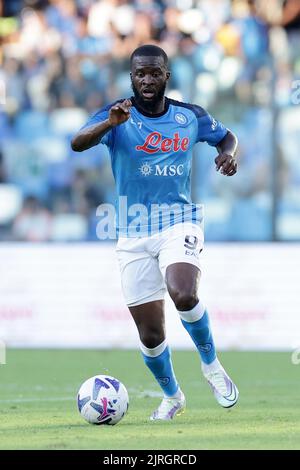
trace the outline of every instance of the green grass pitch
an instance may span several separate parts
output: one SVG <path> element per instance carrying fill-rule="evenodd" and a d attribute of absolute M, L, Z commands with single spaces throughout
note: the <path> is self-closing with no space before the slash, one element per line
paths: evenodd
<path fill-rule="evenodd" d="M 174 351 L 173 356 L 176 373 L 187 399 L 187 408 L 185 413 L 170 422 L 149 422 L 149 416 L 160 400 L 158 387 L 145 367 L 138 351 L 18 350 L 8 350 L 6 365 L 0 365 L 0 449 L 102 449 L 106 450 L 141 449 L 149 450 L 226 449 L 300 449 L 300 429 L 299 382 L 300 366 L 292 365 L 290 353 L 225 352 L 220 354 L 220 359 L 239 387 L 240 393 L 239 403 L 231 410 L 222 409 L 216 402 L 200 371 L 198 356 L 195 352 Z M 76 403 L 77 390 L 84 380 L 96 374 L 109 374 L 122 380 L 129 392 L 130 404 L 128 413 L 117 426 L 93 426 L 85 422 L 78 413 Z"/>

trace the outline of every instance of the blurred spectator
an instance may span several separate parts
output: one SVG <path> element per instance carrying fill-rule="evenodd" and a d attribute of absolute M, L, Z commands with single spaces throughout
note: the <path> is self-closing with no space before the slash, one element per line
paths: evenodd
<path fill-rule="evenodd" d="M 5 182 L 6 181 L 6 177 L 5 172 L 3 160 L 3 153 L 0 147 L 0 184 Z"/>
<path fill-rule="evenodd" d="M 104 196 L 96 181 L 93 181 L 93 175 L 89 175 L 87 172 L 82 169 L 76 171 L 72 184 L 72 206 L 74 211 L 87 217 L 93 209 L 94 211 L 98 206 L 104 202 Z"/>
<path fill-rule="evenodd" d="M 37 198 L 33 196 L 28 196 L 24 201 L 23 206 L 19 214 L 16 218 L 13 224 L 12 231 L 14 239 L 19 241 L 38 242 L 50 240 L 51 232 L 51 225 L 52 217 L 48 210 L 41 205 Z"/>

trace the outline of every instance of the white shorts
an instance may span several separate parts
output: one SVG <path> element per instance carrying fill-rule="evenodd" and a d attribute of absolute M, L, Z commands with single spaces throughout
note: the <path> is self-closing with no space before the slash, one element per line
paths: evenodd
<path fill-rule="evenodd" d="M 166 290 L 165 277 L 166 270 L 169 265 L 176 263 L 183 262 L 195 265 L 201 270 L 200 264 L 204 241 L 203 231 L 199 225 L 192 223 L 186 223 L 182 224 L 177 224 L 161 232 L 148 237 L 124 238 L 119 238 L 116 249 L 121 273 L 121 281 L 124 297 L 128 306 L 133 306 L 156 300 L 160 300 L 164 298 Z"/>

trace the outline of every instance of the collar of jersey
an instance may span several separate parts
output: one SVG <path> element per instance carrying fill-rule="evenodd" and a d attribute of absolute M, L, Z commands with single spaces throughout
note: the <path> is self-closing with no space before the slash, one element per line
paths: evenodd
<path fill-rule="evenodd" d="M 152 118 L 157 118 L 162 116 L 167 113 L 169 109 L 170 103 L 169 99 L 166 96 L 165 99 L 165 107 L 163 111 L 159 113 L 155 114 L 152 114 L 145 111 L 139 106 L 134 97 L 131 97 L 130 99 L 133 104 L 133 106 L 137 109 L 139 113 L 147 117 Z"/>

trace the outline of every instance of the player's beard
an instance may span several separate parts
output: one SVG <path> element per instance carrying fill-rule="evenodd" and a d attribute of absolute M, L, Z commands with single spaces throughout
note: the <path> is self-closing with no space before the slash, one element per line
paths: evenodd
<path fill-rule="evenodd" d="M 138 105 L 140 105 L 142 109 L 146 111 L 153 112 L 155 112 L 157 108 L 159 103 L 163 100 L 165 93 L 167 82 L 165 82 L 151 100 L 144 100 L 144 99 L 135 86 L 133 82 L 131 80 L 131 84 L 135 99 Z"/>

